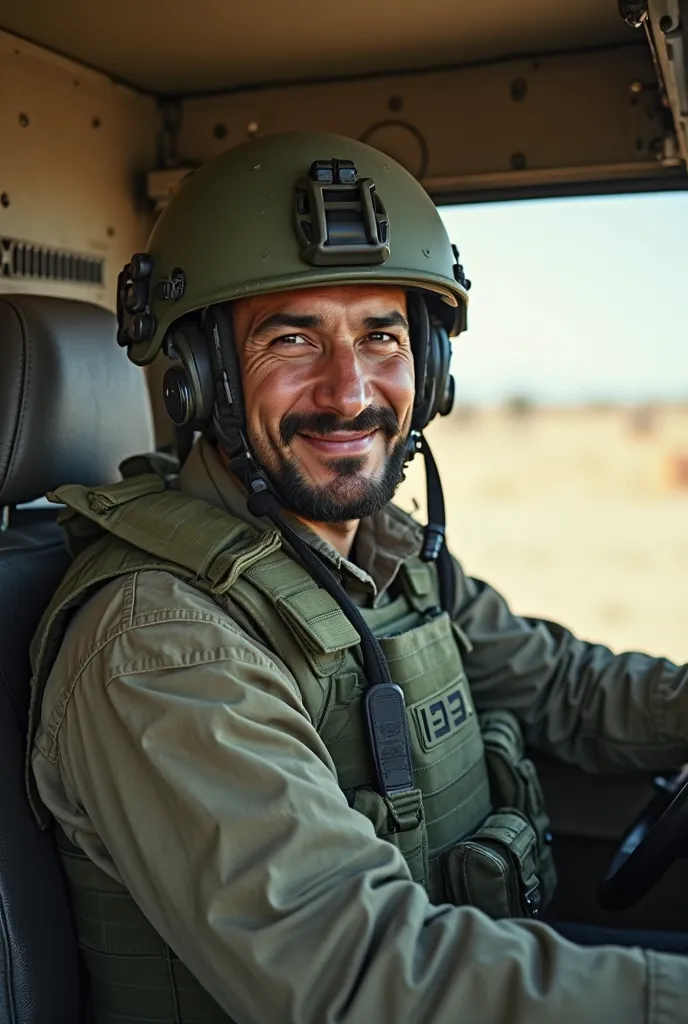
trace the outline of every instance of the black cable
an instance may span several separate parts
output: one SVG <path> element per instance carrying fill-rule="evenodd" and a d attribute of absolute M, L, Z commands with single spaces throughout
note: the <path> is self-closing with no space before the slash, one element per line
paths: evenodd
<path fill-rule="evenodd" d="M 453 562 L 448 548 L 445 542 L 437 560 L 437 567 L 441 604 L 442 608 L 453 618 L 455 612 L 456 590 L 456 576 Z"/>

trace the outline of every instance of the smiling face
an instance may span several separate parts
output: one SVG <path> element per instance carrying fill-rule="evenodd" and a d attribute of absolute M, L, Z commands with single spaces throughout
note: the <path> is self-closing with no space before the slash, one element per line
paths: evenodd
<path fill-rule="evenodd" d="M 292 510 L 313 522 L 345 522 L 371 515 L 389 501 L 401 477 L 414 400 L 414 369 L 408 329 L 405 292 L 397 287 L 348 285 L 279 293 L 236 300 L 232 307 L 235 337 L 241 367 L 249 441 L 260 462 Z"/>

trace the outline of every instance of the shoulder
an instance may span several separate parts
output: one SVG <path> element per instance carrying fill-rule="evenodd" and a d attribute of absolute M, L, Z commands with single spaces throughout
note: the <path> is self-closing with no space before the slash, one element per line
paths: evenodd
<path fill-rule="evenodd" d="M 250 745 L 250 737 L 272 729 L 321 749 L 296 682 L 281 661 L 233 621 L 231 614 L 203 593 L 164 570 L 144 570 L 107 583 L 77 612 L 65 635 L 45 687 L 31 761 L 41 799 L 61 822 L 82 812 L 81 796 L 94 772 L 106 780 L 111 769 L 103 765 L 114 751 L 114 770 L 133 763 L 139 755 L 166 773 L 174 762 L 183 763 L 188 743 L 201 736 L 200 766 L 210 747 L 209 765 L 221 747 L 238 751 Z M 83 828 L 94 831 L 89 819 Z"/>
<path fill-rule="evenodd" d="M 103 690 L 117 677 L 139 677 L 156 673 L 168 676 L 178 670 L 228 663 L 233 674 L 270 676 L 280 691 L 290 690 L 293 696 L 298 694 L 298 687 L 285 665 L 267 648 L 235 621 L 229 612 L 190 584 L 162 570 L 146 570 L 127 575 L 106 584 L 82 606 L 71 621 L 51 671 L 43 701 L 43 720 L 52 719 L 54 729 L 72 699 L 82 680 Z"/>
<path fill-rule="evenodd" d="M 144 570 L 124 576 L 110 582 L 96 592 L 78 612 L 69 626 L 63 646 L 70 650 L 77 662 L 87 661 L 97 650 L 115 649 L 122 655 L 128 638 L 135 637 L 137 655 L 154 650 L 160 655 L 166 636 L 183 633 L 185 646 L 192 642 L 194 647 L 240 643 L 249 639 L 227 612 L 203 592 L 168 572 L 157 570 Z"/>

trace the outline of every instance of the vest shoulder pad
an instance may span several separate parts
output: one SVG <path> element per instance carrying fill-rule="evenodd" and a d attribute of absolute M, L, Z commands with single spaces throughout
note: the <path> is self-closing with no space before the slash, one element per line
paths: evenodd
<path fill-rule="evenodd" d="M 274 528 L 261 533 L 247 523 L 225 510 L 171 488 L 161 476 L 150 473 L 131 477 L 111 486 L 92 489 L 71 485 L 60 488 L 53 497 L 68 507 L 62 521 L 68 533 L 85 527 L 78 520 L 85 520 L 100 531 L 114 536 L 128 544 L 151 555 L 156 562 L 167 562 L 185 569 L 193 576 L 207 580 L 213 593 L 222 594 L 231 588 L 239 575 L 250 565 L 278 549 L 281 544 L 281 536 Z"/>

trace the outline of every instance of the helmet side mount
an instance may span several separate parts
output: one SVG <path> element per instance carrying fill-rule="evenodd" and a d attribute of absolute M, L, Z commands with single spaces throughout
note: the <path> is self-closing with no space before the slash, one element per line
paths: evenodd
<path fill-rule="evenodd" d="M 157 320 L 151 309 L 153 295 L 152 290 L 153 262 L 146 253 L 136 253 L 118 275 L 117 286 L 117 319 L 118 323 L 117 340 L 122 347 L 128 347 L 134 342 L 148 341 L 154 337 L 157 329 Z M 186 286 L 186 279 L 184 271 L 176 266 L 169 277 L 158 281 L 154 290 L 155 298 L 160 301 L 177 301 L 183 297 Z"/>

